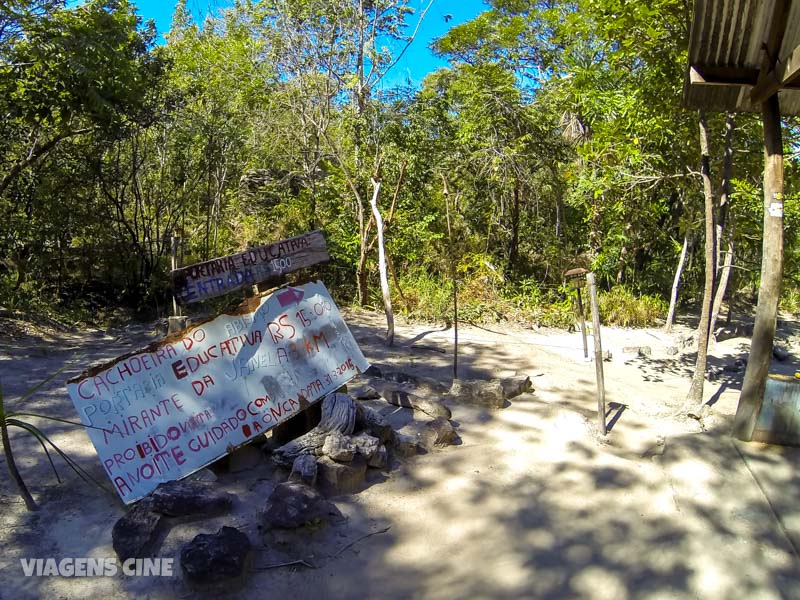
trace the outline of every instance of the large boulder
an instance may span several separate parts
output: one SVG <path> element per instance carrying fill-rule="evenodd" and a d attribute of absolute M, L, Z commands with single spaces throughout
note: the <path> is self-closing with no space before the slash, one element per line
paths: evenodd
<path fill-rule="evenodd" d="M 277 486 L 267 500 L 260 514 L 260 520 L 267 529 L 295 529 L 317 520 L 324 520 L 332 516 L 342 516 L 338 509 L 313 488 L 303 483 L 294 481 L 288 481 Z"/>
<path fill-rule="evenodd" d="M 212 485 L 199 481 L 182 480 L 165 483 L 158 486 L 148 497 L 153 510 L 163 514 L 176 517 L 189 516 L 211 517 L 228 512 L 231 508 L 236 498 L 234 495 L 217 489 Z"/>
<path fill-rule="evenodd" d="M 360 455 L 356 455 L 350 463 L 339 463 L 327 457 L 323 457 L 318 460 L 319 476 L 319 483 L 323 492 L 330 497 L 357 491 L 363 483 L 366 475 L 367 461 Z"/>
<path fill-rule="evenodd" d="M 217 583 L 240 577 L 244 572 L 251 548 L 251 544 L 247 535 L 235 528 L 224 526 L 214 534 L 199 534 L 190 542 L 183 546 L 180 553 L 180 563 L 186 577 L 191 583 L 207 584 Z"/>
<path fill-rule="evenodd" d="M 149 498 L 145 498 L 132 506 L 123 517 L 116 522 L 112 530 L 112 545 L 121 562 L 131 558 L 143 558 L 151 555 L 158 538 L 162 515 L 152 509 L 152 503 Z"/>

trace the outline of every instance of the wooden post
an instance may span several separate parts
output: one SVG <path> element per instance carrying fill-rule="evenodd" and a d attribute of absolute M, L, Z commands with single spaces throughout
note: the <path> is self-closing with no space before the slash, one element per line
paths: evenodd
<path fill-rule="evenodd" d="M 588 358 L 588 346 L 585 322 L 584 313 L 584 309 L 581 294 L 581 288 L 577 286 L 576 290 L 577 294 L 577 302 L 583 346 L 584 358 Z"/>
<path fill-rule="evenodd" d="M 378 262 L 381 288 L 387 324 L 387 340 L 386 345 L 390 347 L 394 345 L 394 319 L 387 273 L 387 262 L 385 250 L 385 244 L 383 236 L 384 223 L 378 207 L 377 202 L 381 186 L 381 181 L 375 175 L 371 180 L 374 192 L 371 201 L 371 209 L 376 224 L 379 260 Z"/>
<path fill-rule="evenodd" d="M 180 238 L 173 234 L 170 239 L 171 243 L 171 271 L 176 271 L 178 267 L 178 261 L 177 261 L 179 242 L 180 244 Z M 173 312 L 173 316 L 181 316 L 180 308 L 178 306 L 175 294 L 172 295 Z"/>
<path fill-rule="evenodd" d="M 598 392 L 598 422 L 600 431 L 603 436 L 607 434 L 604 378 L 603 367 L 603 356 L 600 329 L 599 303 L 598 303 L 595 277 L 594 273 L 589 272 L 586 276 L 590 299 L 593 324 L 593 335 L 595 351 L 595 356 L 596 372 Z"/>
<path fill-rule="evenodd" d="M 764 183 L 764 214 L 761 277 L 750 355 L 747 365 L 733 427 L 733 435 L 742 441 L 751 439 L 763 398 L 770 363 L 775 332 L 783 266 L 783 156 L 780 114 L 778 97 L 775 93 L 763 104 L 762 111 L 765 150 Z"/>

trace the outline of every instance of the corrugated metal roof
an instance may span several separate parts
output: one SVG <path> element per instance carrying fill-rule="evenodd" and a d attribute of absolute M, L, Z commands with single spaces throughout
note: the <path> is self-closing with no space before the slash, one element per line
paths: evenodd
<path fill-rule="evenodd" d="M 684 86 L 683 101 L 687 107 L 715 111 L 760 112 L 760 104 L 751 102 L 751 93 L 764 63 L 764 49 L 770 37 L 782 34 L 782 40 L 776 36 L 771 42 L 780 41 L 775 71 L 782 74 L 790 69 L 795 70 L 799 54 L 793 56 L 793 52 L 800 46 L 800 3 L 787 0 L 696 0 L 689 44 L 689 62 Z M 800 77 L 794 81 L 785 83 L 779 94 L 781 112 L 785 115 L 800 115 Z"/>

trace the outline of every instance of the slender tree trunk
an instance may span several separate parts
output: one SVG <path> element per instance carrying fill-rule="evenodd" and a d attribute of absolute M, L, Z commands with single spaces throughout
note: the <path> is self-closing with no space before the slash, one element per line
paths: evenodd
<path fill-rule="evenodd" d="M 723 265 L 719 273 L 719 281 L 712 306 L 712 310 L 709 327 L 709 331 L 713 334 L 727 287 L 733 263 L 734 249 L 732 240 L 729 239 Z"/>
<path fill-rule="evenodd" d="M 382 294 L 387 323 L 387 346 L 393 346 L 394 340 L 394 319 L 389 286 L 388 282 L 385 249 L 383 234 L 383 220 L 378 207 L 377 202 L 381 186 L 381 182 L 372 177 L 373 194 L 371 202 L 372 213 L 375 219 L 377 232 L 379 261 L 378 263 L 379 269 Z"/>
<path fill-rule="evenodd" d="M 718 282 L 713 302 L 709 326 L 710 335 L 713 335 L 721 306 L 726 291 L 733 260 L 733 235 L 728 235 L 727 250 L 723 266 L 721 253 L 722 241 L 724 235 L 729 207 L 733 152 L 733 136 L 735 129 L 735 116 L 730 112 L 726 119 L 725 145 L 720 193 L 719 215 L 716 232 L 717 250 L 717 278 Z"/>
<path fill-rule="evenodd" d="M 671 294 L 669 308 L 666 321 L 664 328 L 664 333 L 670 333 L 673 327 L 681 278 L 685 265 L 689 242 L 688 235 L 685 235 L 679 261 L 675 273 Z"/>
<path fill-rule="evenodd" d="M 783 157 L 781 123 L 778 97 L 776 93 L 762 107 L 765 144 L 764 189 L 764 223 L 761 277 L 750 355 L 745 373 L 739 402 L 734 421 L 733 436 L 743 440 L 751 439 L 762 401 L 771 358 L 775 332 L 783 266 Z"/>
<path fill-rule="evenodd" d="M 693 406 L 690 410 L 690 416 L 698 416 L 703 403 L 703 391 L 707 359 L 711 305 L 713 300 L 714 284 L 716 272 L 715 261 L 716 257 L 715 240 L 716 229 L 714 222 L 714 200 L 711 179 L 708 134 L 708 129 L 704 113 L 700 110 L 699 119 L 701 158 L 701 175 L 703 182 L 705 222 L 705 281 L 700 320 L 698 327 L 697 358 L 691 387 L 687 398 Z"/>

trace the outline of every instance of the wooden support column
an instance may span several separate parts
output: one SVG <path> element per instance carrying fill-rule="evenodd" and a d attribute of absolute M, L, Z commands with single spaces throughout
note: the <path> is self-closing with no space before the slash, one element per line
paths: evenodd
<path fill-rule="evenodd" d="M 742 441 L 751 439 L 763 398 L 772 352 L 783 271 L 783 154 L 779 103 L 777 94 L 773 94 L 762 106 L 762 117 L 765 143 L 763 244 L 760 286 L 750 353 L 733 428 L 733 435 Z"/>

